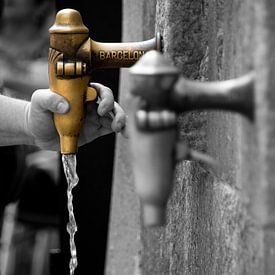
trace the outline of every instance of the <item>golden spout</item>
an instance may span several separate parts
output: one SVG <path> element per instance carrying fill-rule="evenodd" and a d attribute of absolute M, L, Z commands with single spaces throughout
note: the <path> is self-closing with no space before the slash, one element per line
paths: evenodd
<path fill-rule="evenodd" d="M 49 75 L 50 89 L 54 92 L 66 98 L 70 105 L 70 111 L 66 114 L 62 115 L 58 114 L 54 114 L 54 122 L 60 137 L 61 154 L 72 154 L 77 152 L 78 144 L 78 139 L 85 117 L 85 109 L 84 107 L 88 84 L 90 78 L 87 74 L 87 64 L 81 60 L 76 60 L 76 53 L 78 49 L 88 37 L 88 28 L 84 25 L 80 14 L 78 11 L 71 9 L 64 9 L 57 13 L 54 25 L 49 29 L 50 37 L 49 64 Z"/>
<path fill-rule="evenodd" d="M 66 98 L 70 105 L 70 111 L 64 115 L 54 114 L 54 119 L 55 125 L 60 137 L 60 145 L 62 154 L 72 154 L 77 152 L 79 135 L 85 120 L 85 102 L 97 99 L 97 92 L 92 88 L 88 87 L 91 76 L 92 69 L 116 67 L 129 67 L 135 63 L 145 52 L 154 49 L 160 49 L 160 37 L 159 33 L 155 38 L 146 41 L 125 43 L 104 43 L 95 41 L 89 38 L 89 30 L 83 23 L 81 15 L 79 12 L 73 9 L 63 9 L 58 12 L 53 26 L 49 30 L 50 35 L 49 64 L 48 70 L 49 74 L 50 89 L 54 92 Z"/>

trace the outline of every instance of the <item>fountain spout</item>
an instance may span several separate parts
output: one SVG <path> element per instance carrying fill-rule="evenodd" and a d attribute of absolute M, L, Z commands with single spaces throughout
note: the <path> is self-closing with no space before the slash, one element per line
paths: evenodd
<path fill-rule="evenodd" d="M 89 30 L 83 23 L 82 18 L 79 12 L 73 9 L 63 9 L 57 13 L 54 25 L 49 29 L 50 37 L 50 44 L 48 66 L 50 89 L 54 92 L 59 94 L 67 99 L 70 104 L 70 110 L 66 115 L 54 114 L 54 122 L 60 137 L 61 154 L 74 154 L 77 152 L 79 135 L 85 119 L 85 102 L 89 101 L 93 101 L 97 99 L 97 93 L 95 89 L 89 86 L 92 70 L 102 68 L 119 67 L 130 67 L 146 52 L 153 49 L 160 50 L 161 46 L 159 33 L 155 38 L 146 41 L 125 43 L 105 43 L 97 42 L 89 38 Z"/>
<path fill-rule="evenodd" d="M 217 164 L 210 156 L 193 150 L 185 143 L 178 141 L 177 117 L 181 113 L 201 109 L 209 109 L 236 112 L 253 121 L 254 113 L 254 71 L 234 79 L 216 82 L 202 82 L 188 80 L 181 75 L 177 68 L 162 54 L 153 50 L 147 53 L 130 69 L 131 83 L 129 122 L 130 143 L 136 191 L 140 199 L 143 216 L 143 222 L 145 226 L 159 226 L 165 224 L 166 206 L 173 186 L 175 164 L 180 160 L 198 160 L 212 166 Z"/>

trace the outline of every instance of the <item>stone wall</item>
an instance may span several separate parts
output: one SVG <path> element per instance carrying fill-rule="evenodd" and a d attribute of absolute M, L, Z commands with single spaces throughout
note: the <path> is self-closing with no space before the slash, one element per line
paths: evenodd
<path fill-rule="evenodd" d="M 256 70 L 255 101 L 255 119 L 254 124 L 238 114 L 216 111 L 198 111 L 182 114 L 179 118 L 179 139 L 188 142 L 192 148 L 206 153 L 214 157 L 220 165 L 216 167 L 210 167 L 206 164 L 192 161 L 183 161 L 176 166 L 174 188 L 168 204 L 167 213 L 167 225 L 161 228 L 151 229 L 143 228 L 139 221 L 139 203 L 134 191 L 128 142 L 120 136 L 117 140 L 115 170 L 109 240 L 108 259 L 105 274 L 141 274 L 145 275 L 162 274 L 274 274 L 275 270 L 274 251 L 275 247 L 274 220 L 274 195 L 275 147 L 274 134 L 275 128 L 274 117 L 275 111 L 274 80 L 273 73 L 275 69 L 274 38 L 275 24 L 273 19 L 275 14 L 275 5 L 272 1 L 226 0 L 181 0 L 135 1 L 124 1 L 123 39 L 126 41 L 147 39 L 154 35 L 155 30 L 160 30 L 164 40 L 164 53 L 180 70 L 185 77 L 198 81 L 206 81 L 230 79 L 244 74 L 252 70 Z M 129 88 L 128 71 L 124 68 L 121 73 L 120 102 L 127 111 L 127 95 Z"/>

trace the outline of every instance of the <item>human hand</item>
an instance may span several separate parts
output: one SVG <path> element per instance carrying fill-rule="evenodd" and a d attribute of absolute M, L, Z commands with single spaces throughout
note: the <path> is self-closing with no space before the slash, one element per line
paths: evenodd
<path fill-rule="evenodd" d="M 65 114 L 69 111 L 70 107 L 65 98 L 47 89 L 41 89 L 34 92 L 32 96 L 31 101 L 26 107 L 25 116 L 25 124 L 26 132 L 30 134 L 33 138 L 33 143 L 42 149 L 58 151 L 60 150 L 60 143 L 58 134 L 53 121 L 53 113 Z M 95 83 L 89 84 L 96 89 L 99 95 L 99 100 L 98 104 L 94 102 L 87 103 L 87 112 L 85 122 L 79 138 L 79 146 L 86 144 L 99 137 L 114 132 L 119 133 L 125 128 L 126 122 L 126 117 L 125 113 L 119 104 L 115 102 L 112 91 L 107 87 L 101 84 Z M 109 114 L 113 111 L 113 115 Z"/>

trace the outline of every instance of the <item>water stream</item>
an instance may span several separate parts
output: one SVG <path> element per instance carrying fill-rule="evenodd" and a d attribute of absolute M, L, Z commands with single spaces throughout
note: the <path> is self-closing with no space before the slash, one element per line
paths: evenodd
<path fill-rule="evenodd" d="M 74 236 L 77 230 L 77 227 L 74 215 L 73 204 L 73 197 L 72 190 L 78 183 L 79 179 L 77 175 L 76 168 L 76 155 L 74 154 L 71 154 L 67 155 L 62 155 L 62 159 L 64 170 L 68 185 L 67 192 L 67 206 L 69 214 L 69 220 L 67 224 L 67 232 L 69 233 L 70 249 L 71 257 L 69 265 L 70 271 L 70 275 L 73 275 L 76 268 L 78 264 L 77 257 L 76 244 L 75 246 Z"/>

